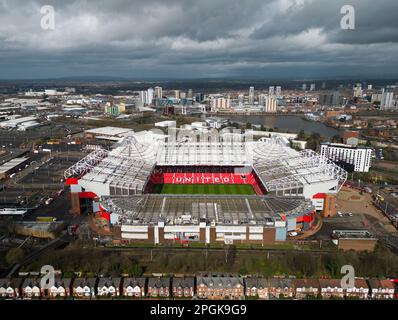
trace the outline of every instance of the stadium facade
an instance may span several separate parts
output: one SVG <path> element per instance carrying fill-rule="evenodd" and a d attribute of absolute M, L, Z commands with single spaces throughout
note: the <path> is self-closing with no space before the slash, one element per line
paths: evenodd
<path fill-rule="evenodd" d="M 327 217 L 335 213 L 334 199 L 347 178 L 347 173 L 329 160 L 310 150 L 297 151 L 287 146 L 284 140 L 276 137 L 254 141 L 250 135 L 240 132 L 208 130 L 186 131 L 172 128 L 167 134 L 149 131 L 138 132 L 121 139 L 110 152 L 99 148 L 65 171 L 65 176 L 71 192 L 72 209 L 75 213 L 94 212 L 99 219 L 103 219 L 115 238 L 122 241 L 147 242 L 158 244 L 170 242 L 235 243 L 257 243 L 262 245 L 286 240 L 290 235 L 312 230 L 320 215 Z M 165 185 L 171 186 L 176 185 L 190 187 L 223 185 L 236 186 L 237 194 L 226 195 L 222 194 L 159 194 L 156 190 Z M 240 185 L 252 185 L 253 194 L 239 194 Z"/>

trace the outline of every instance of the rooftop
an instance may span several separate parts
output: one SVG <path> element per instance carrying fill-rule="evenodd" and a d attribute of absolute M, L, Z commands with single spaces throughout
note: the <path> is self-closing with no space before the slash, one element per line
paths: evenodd
<path fill-rule="evenodd" d="M 121 218 L 121 222 L 128 223 L 142 224 L 164 222 L 168 225 L 179 224 L 196 224 L 207 221 L 222 224 L 226 224 L 237 225 L 241 224 L 266 225 L 272 225 L 281 219 L 279 215 L 283 213 L 288 215 L 306 208 L 312 209 L 311 204 L 302 198 L 289 198 L 231 195 L 227 196 L 211 195 L 192 195 L 188 196 L 182 195 L 163 195 L 147 194 L 139 196 L 114 196 L 101 198 L 101 204 L 109 211 L 119 214 Z"/>

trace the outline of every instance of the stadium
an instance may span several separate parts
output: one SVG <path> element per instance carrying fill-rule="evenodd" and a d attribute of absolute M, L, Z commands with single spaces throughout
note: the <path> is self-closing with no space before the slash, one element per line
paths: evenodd
<path fill-rule="evenodd" d="M 70 186 L 72 209 L 77 214 L 93 212 L 97 218 L 105 220 L 105 226 L 112 234 L 115 239 L 128 242 L 145 242 L 156 244 L 181 242 L 222 243 L 254 243 L 262 245 L 284 241 L 292 235 L 303 234 L 313 229 L 320 216 L 327 217 L 335 213 L 335 197 L 346 180 L 347 173 L 332 162 L 310 150 L 297 151 L 289 147 L 285 140 L 278 136 L 253 141 L 251 135 L 229 131 L 212 134 L 202 131 L 185 132 L 175 129 L 176 133 L 161 134 L 150 131 L 137 132 L 119 140 L 110 151 L 102 149 L 96 150 L 65 171 L 66 182 Z"/>

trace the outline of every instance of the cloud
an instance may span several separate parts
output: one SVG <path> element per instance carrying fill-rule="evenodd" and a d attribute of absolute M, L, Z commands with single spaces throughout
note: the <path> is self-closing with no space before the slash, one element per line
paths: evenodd
<path fill-rule="evenodd" d="M 340 29 L 340 8 L 347 3 L 342 0 L 327 1 L 323 0 L 200 0 L 166 0 L 95 0 L 47 1 L 0 0 L 0 78 L 38 78 L 87 75 L 104 75 L 136 78 L 145 77 L 221 77 L 228 76 L 283 77 L 312 76 L 316 77 L 347 76 L 398 76 L 398 22 L 396 15 L 398 4 L 396 0 L 382 0 L 376 3 L 370 0 L 350 0 L 356 11 L 356 30 L 344 30 Z M 40 8 L 44 5 L 52 5 L 55 9 L 55 30 L 47 31 L 40 29 Z"/>

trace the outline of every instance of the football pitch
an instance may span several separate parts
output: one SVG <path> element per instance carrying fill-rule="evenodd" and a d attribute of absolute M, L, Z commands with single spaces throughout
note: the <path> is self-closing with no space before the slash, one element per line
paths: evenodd
<path fill-rule="evenodd" d="M 255 194 L 255 192 L 252 185 L 238 184 L 216 184 L 218 185 L 210 184 L 165 184 L 161 185 L 155 185 L 155 193 L 164 194 L 214 194 L 219 195 L 232 194 L 251 195 Z"/>

